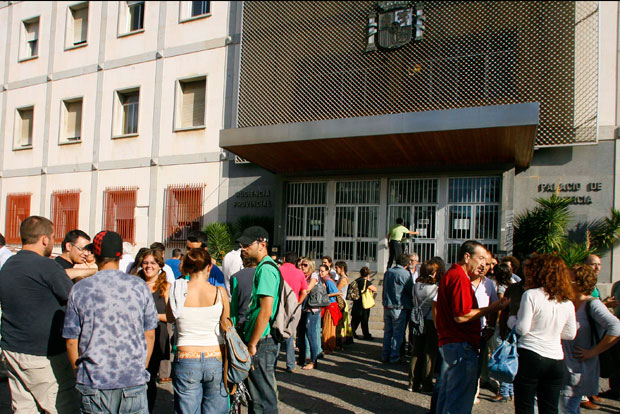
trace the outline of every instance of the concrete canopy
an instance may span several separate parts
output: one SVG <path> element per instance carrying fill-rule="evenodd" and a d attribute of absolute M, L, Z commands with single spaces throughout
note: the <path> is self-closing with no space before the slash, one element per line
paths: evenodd
<path fill-rule="evenodd" d="M 525 169 L 530 163 L 533 153 L 536 130 L 539 120 L 539 103 L 524 103 L 506 105 L 464 108 L 435 111 L 406 113 L 243 128 L 224 129 L 220 131 L 220 147 L 277 174 L 289 174 L 326 171 L 347 171 L 436 168 L 448 169 L 453 167 L 479 169 L 492 165 L 506 164 Z"/>

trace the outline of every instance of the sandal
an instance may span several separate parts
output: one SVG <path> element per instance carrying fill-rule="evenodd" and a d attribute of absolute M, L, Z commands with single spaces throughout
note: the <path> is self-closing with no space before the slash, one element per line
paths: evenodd
<path fill-rule="evenodd" d="M 302 367 L 302 370 L 311 370 L 315 368 L 315 364 L 311 362 Z"/>

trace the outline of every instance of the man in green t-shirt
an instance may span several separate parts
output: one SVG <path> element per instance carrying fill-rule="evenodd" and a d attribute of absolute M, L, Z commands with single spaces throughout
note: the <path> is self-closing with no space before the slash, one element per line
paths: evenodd
<path fill-rule="evenodd" d="M 404 234 L 416 235 L 420 232 L 411 231 L 403 225 L 403 218 L 396 218 L 396 224 L 390 228 L 386 237 L 388 241 L 389 252 L 389 256 L 388 260 L 387 269 L 391 268 L 395 257 L 399 257 L 402 253 L 402 249 L 401 242 Z"/>
<path fill-rule="evenodd" d="M 275 375 L 275 365 L 278 351 L 278 347 L 270 334 L 270 320 L 277 310 L 280 278 L 280 274 L 276 264 L 267 254 L 268 233 L 264 228 L 257 226 L 246 228 L 237 240 L 244 253 L 258 262 L 254 275 L 253 286 L 242 335 L 252 357 L 252 364 L 254 369 L 250 371 L 248 378 L 248 390 L 252 398 L 249 409 L 250 413 L 278 413 L 277 387 Z"/>

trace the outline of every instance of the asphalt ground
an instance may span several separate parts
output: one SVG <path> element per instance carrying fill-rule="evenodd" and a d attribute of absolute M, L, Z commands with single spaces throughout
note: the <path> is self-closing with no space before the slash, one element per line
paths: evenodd
<path fill-rule="evenodd" d="M 280 357 L 276 374 L 280 401 L 279 408 L 280 413 L 318 413 L 322 414 L 367 413 L 426 413 L 430 405 L 430 396 L 407 391 L 407 365 L 385 365 L 380 362 L 381 344 L 379 338 L 372 341 L 358 340 L 343 351 L 338 351 L 320 360 L 317 370 L 303 371 L 298 366 L 294 373 L 285 372 L 284 352 Z M 474 407 L 473 414 L 498 414 L 515 412 L 512 403 L 500 403 L 490 402 L 494 392 L 483 388 L 479 397 L 481 402 Z M 171 383 L 159 384 L 159 392 L 155 410 L 156 414 L 173 413 L 173 393 Z M 7 380 L 1 380 L 0 385 L 0 413 L 10 413 L 10 394 Z M 620 402 L 613 400 L 603 399 L 601 412 L 619 413 Z M 601 380 L 601 391 L 608 388 L 606 380 Z M 382 332 L 374 330 L 373 335 L 380 337 Z M 247 409 L 243 408 L 241 413 L 247 413 Z M 584 413 L 593 412 L 584 409 Z"/>

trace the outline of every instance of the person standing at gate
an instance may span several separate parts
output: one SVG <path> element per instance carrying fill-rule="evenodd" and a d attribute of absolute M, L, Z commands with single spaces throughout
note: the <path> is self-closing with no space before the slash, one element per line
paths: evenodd
<path fill-rule="evenodd" d="M 387 269 L 391 268 L 395 258 L 399 257 L 402 253 L 402 249 L 401 242 L 404 234 L 418 235 L 419 232 L 409 230 L 408 228 L 403 225 L 403 218 L 396 218 L 396 224 L 390 228 L 386 237 L 388 241 L 389 252 L 389 256 L 388 260 Z"/>

